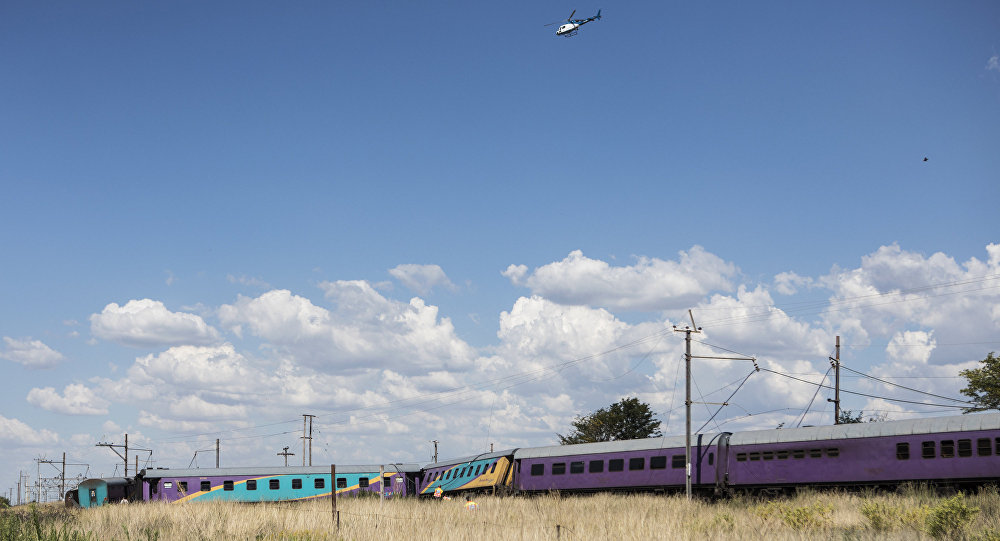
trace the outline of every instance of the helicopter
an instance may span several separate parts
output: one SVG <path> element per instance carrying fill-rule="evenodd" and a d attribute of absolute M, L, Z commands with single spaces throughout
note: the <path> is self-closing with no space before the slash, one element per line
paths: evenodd
<path fill-rule="evenodd" d="M 589 22 L 601 19 L 601 10 L 599 9 L 596 15 L 592 17 L 584 19 L 573 19 L 576 10 L 572 11 L 570 16 L 566 19 L 566 23 L 561 24 L 556 31 L 556 35 L 559 36 L 571 37 L 577 34 L 579 27 Z M 551 26 L 560 23 L 556 22 L 545 25 L 546 26 Z"/>

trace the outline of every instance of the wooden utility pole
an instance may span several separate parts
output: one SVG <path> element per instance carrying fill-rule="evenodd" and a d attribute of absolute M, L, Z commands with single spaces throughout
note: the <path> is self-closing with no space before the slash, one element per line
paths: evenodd
<path fill-rule="evenodd" d="M 284 448 L 283 446 L 283 452 L 277 453 L 278 456 L 284 456 L 284 464 L 286 468 L 288 465 L 288 456 L 294 456 L 294 453 L 289 453 L 288 451 L 289 447 L 285 446 Z"/>
<path fill-rule="evenodd" d="M 309 450 L 308 448 L 309 455 L 309 466 L 312 466 L 312 442 L 313 438 L 312 435 L 313 415 L 309 415 Z"/>
<path fill-rule="evenodd" d="M 303 455 L 302 457 L 303 461 L 302 465 L 306 467 L 307 457 L 307 439 L 308 441 L 308 449 L 309 465 L 312 466 L 311 457 L 312 425 L 312 419 L 316 415 L 303 414 Z M 307 419 L 308 421 L 308 436 L 307 433 Z"/>
<path fill-rule="evenodd" d="M 439 441 L 437 440 L 431 440 L 434 445 L 434 450 L 433 459 L 434 463 L 438 463 L 438 445 Z"/>
<path fill-rule="evenodd" d="M 331 490 L 332 512 L 332 517 L 338 531 L 339 531 L 339 515 L 337 511 L 337 497 L 336 474 L 336 468 L 334 464 L 331 464 Z"/>

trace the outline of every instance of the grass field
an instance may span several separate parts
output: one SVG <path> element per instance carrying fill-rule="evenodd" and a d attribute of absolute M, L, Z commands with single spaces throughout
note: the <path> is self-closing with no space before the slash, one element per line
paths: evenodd
<path fill-rule="evenodd" d="M 404 499 L 382 503 L 377 499 L 339 499 L 340 529 L 336 529 L 329 500 L 287 504 L 141 504 L 115 505 L 89 510 L 68 510 L 56 504 L 0 510 L 0 541 L 39 540 L 302 540 L 368 540 L 400 541 L 413 539 L 448 540 L 618 540 L 839 539 L 866 540 L 960 539 L 1000 541 L 1000 494 L 992 487 L 975 494 L 944 496 L 914 486 L 895 493 L 855 493 L 809 492 L 788 498 L 770 499 L 739 497 L 713 502 L 698 500 L 688 503 L 683 496 L 601 494 L 577 497 L 479 497 L 476 511 L 466 511 L 461 500 L 442 501 Z"/>

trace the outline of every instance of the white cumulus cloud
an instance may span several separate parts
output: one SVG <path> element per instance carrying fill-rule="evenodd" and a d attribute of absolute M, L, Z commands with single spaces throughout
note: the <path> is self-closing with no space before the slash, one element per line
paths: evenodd
<path fill-rule="evenodd" d="M 4 337 L 5 350 L 0 351 L 0 357 L 23 365 L 30 368 L 52 368 L 64 360 L 64 355 L 52 349 L 41 341 L 28 338 L 21 340 L 8 337 Z"/>
<path fill-rule="evenodd" d="M 25 423 L 17 419 L 7 418 L 0 414 L 0 443 L 3 443 L 7 448 L 16 447 L 22 447 L 54 444 L 59 440 L 58 436 L 55 432 L 45 429 L 36 430 Z"/>
<path fill-rule="evenodd" d="M 690 306 L 711 291 L 733 289 L 732 279 L 739 273 L 737 267 L 706 251 L 699 245 L 686 252 L 680 252 L 678 261 L 666 261 L 655 258 L 640 257 L 633 266 L 613 266 L 604 261 L 588 258 L 579 250 L 571 252 L 564 260 L 543 265 L 531 272 L 523 265 L 510 265 L 503 274 L 515 284 L 529 287 L 533 294 L 561 304 L 598 306 L 613 309 L 641 311 L 673 309 Z"/>
<path fill-rule="evenodd" d="M 895 333 L 888 345 L 886 351 L 890 359 L 894 360 L 921 364 L 926 363 L 936 346 L 936 341 L 933 337 L 931 332 L 917 331 L 906 331 Z"/>
<path fill-rule="evenodd" d="M 410 290 L 421 295 L 426 295 L 436 287 L 443 287 L 454 291 L 457 287 L 452 283 L 440 266 L 436 265 L 402 264 L 389 270 L 390 274 Z"/>
<path fill-rule="evenodd" d="M 219 311 L 220 320 L 229 327 L 251 332 L 282 352 L 288 360 L 322 370 L 389 368 L 406 373 L 422 372 L 428 369 L 455 369 L 470 365 L 475 351 L 456 335 L 451 319 L 439 317 L 438 309 L 415 297 L 407 304 L 382 297 L 367 281 L 336 281 L 319 284 L 328 299 L 335 304 L 333 311 L 316 305 L 310 299 L 292 294 L 286 290 L 273 290 L 256 298 L 240 297 L 235 304 L 222 306 Z"/>
<path fill-rule="evenodd" d="M 65 387 L 61 396 L 53 387 L 35 388 L 31 389 L 27 396 L 27 401 L 31 404 L 46 410 L 71 415 L 107 415 L 109 402 L 100 396 L 99 392 L 92 390 L 81 384 L 70 384 Z"/>
<path fill-rule="evenodd" d="M 153 347 L 185 344 L 194 345 L 207 345 L 216 343 L 221 339 L 218 331 L 209 325 L 198 315 L 168 310 L 162 302 L 147 299 L 131 300 L 123 306 L 113 303 L 107 304 L 100 314 L 90 315 L 91 329 L 94 335 L 102 339 L 133 347 Z"/>

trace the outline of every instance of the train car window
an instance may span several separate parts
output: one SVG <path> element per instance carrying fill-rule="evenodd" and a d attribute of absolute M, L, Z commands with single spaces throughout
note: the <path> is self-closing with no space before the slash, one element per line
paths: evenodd
<path fill-rule="evenodd" d="M 637 470 L 641 470 L 645 469 L 645 457 L 638 457 L 634 458 L 629 458 L 629 470 L 632 471 Z"/>
<path fill-rule="evenodd" d="M 940 455 L 943 458 L 951 458 L 955 456 L 954 440 L 941 440 Z"/>
<path fill-rule="evenodd" d="M 611 459 L 608 463 L 608 472 L 620 472 L 624 470 L 624 459 Z"/>
<path fill-rule="evenodd" d="M 270 479 L 269 482 L 269 489 L 272 490 L 276 490 L 280 489 L 280 480 L 276 479 Z"/>
<path fill-rule="evenodd" d="M 589 463 L 589 473 L 603 473 L 604 469 L 604 460 L 591 460 Z"/>
<path fill-rule="evenodd" d="M 714 464 L 714 453 L 712 453 L 710 452 L 708 456 L 708 463 L 710 466 Z"/>
<path fill-rule="evenodd" d="M 979 456 L 991 456 L 992 452 L 992 447 L 991 442 L 989 438 L 979 438 L 977 441 L 977 452 Z"/>
<path fill-rule="evenodd" d="M 576 462 L 570 462 L 570 474 L 580 474 L 584 473 L 585 469 L 583 460 Z"/>
<path fill-rule="evenodd" d="M 481 472 L 482 466 L 483 465 L 478 465 L 480 466 L 477 466 L 474 474 L 475 476 L 479 476 Z"/>
<path fill-rule="evenodd" d="M 902 442 L 896 444 L 896 458 L 900 460 L 908 460 L 910 457 L 909 447 L 909 443 Z"/>
<path fill-rule="evenodd" d="M 822 449 L 810 449 L 809 452 L 809 456 L 812 458 L 821 458 L 822 456 Z"/>
<path fill-rule="evenodd" d="M 385 487 L 390 487 L 391 485 L 391 476 L 385 476 L 382 481 L 382 486 Z"/>
<path fill-rule="evenodd" d="M 257 490 L 257 482 L 258 481 L 250 479 L 252 480 L 247 480 L 245 485 L 246 489 L 246 490 L 253 491 Z"/>
<path fill-rule="evenodd" d="M 530 474 L 533 476 L 540 476 L 544 474 L 544 464 L 532 464 Z"/>
<path fill-rule="evenodd" d="M 188 490 L 187 482 L 185 481 L 179 481 L 178 484 L 178 490 L 181 492 L 186 493 Z"/>
<path fill-rule="evenodd" d="M 200 484 L 200 490 L 203 491 L 210 491 L 211 489 L 211 482 L 209 481 L 201 481 Z"/>
<path fill-rule="evenodd" d="M 796 450 L 792 450 L 792 457 L 795 459 L 801 459 L 805 457 L 805 451 L 800 449 Z"/>
<path fill-rule="evenodd" d="M 995 454 L 1000 455 L 1000 437 L 999 437 L 995 439 Z"/>
<path fill-rule="evenodd" d="M 662 469 L 666 469 L 667 457 L 665 456 L 655 456 L 650 458 L 650 469 L 653 470 Z"/>
<path fill-rule="evenodd" d="M 315 478 L 314 481 L 314 488 L 318 489 L 322 489 L 325 488 L 325 479 L 323 478 Z"/>
<path fill-rule="evenodd" d="M 566 468 L 566 463 L 553 463 L 551 469 L 551 473 L 554 475 L 561 475 L 565 474 Z"/>
<path fill-rule="evenodd" d="M 743 462 L 747 461 L 747 453 L 737 453 L 736 458 L 738 462 Z"/>
<path fill-rule="evenodd" d="M 448 470 L 445 475 L 445 480 L 446 480 L 450 479 L 454 471 L 455 470 Z"/>
<path fill-rule="evenodd" d="M 302 488 L 302 479 L 296 478 L 292 480 L 292 489 L 296 489 L 297 490 Z"/>
<path fill-rule="evenodd" d="M 827 448 L 826 451 L 826 455 L 829 457 L 834 458 L 839 456 L 839 448 Z"/>
<path fill-rule="evenodd" d="M 361 477 L 360 479 L 359 477 L 359 488 L 365 488 L 369 487 L 369 478 L 365 477 Z"/>
<path fill-rule="evenodd" d="M 958 441 L 958 457 L 972 457 L 972 446 L 971 439 L 962 439 Z"/>
<path fill-rule="evenodd" d="M 497 465 L 499 461 L 494 461 L 496 462 L 493 462 L 490 472 L 491 474 L 495 473 Z"/>
<path fill-rule="evenodd" d="M 762 456 L 763 460 L 773 460 L 774 456 L 774 453 L 770 451 L 762 452 Z"/>
<path fill-rule="evenodd" d="M 923 441 L 922 444 L 922 458 L 926 459 L 930 459 L 935 458 L 936 454 L 936 442 L 932 441 Z"/>
<path fill-rule="evenodd" d="M 676 454 L 671 456 L 671 465 L 672 469 L 680 469 L 685 467 L 686 463 L 686 459 L 685 455 Z M 744 457 L 740 460 L 738 455 L 737 459 L 741 461 L 746 461 L 746 456 L 745 452 L 740 454 Z"/>
<path fill-rule="evenodd" d="M 346 478 L 340 477 L 342 478 L 337 478 L 336 483 L 336 487 L 339 489 L 346 488 L 347 486 L 347 482 Z"/>
<path fill-rule="evenodd" d="M 751 452 L 749 455 L 751 461 L 759 461 L 760 459 L 760 452 Z"/>
<path fill-rule="evenodd" d="M 224 491 L 233 491 L 234 489 L 234 482 L 231 480 L 228 480 L 224 481 L 223 486 Z"/>
<path fill-rule="evenodd" d="M 785 450 L 781 451 L 777 451 L 776 454 L 776 458 L 782 460 L 788 459 L 789 455 L 789 451 Z"/>

